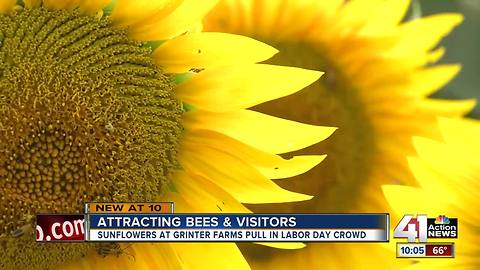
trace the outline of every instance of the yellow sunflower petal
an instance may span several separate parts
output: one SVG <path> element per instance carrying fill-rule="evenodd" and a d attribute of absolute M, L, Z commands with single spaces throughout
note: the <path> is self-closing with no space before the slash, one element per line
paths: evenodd
<path fill-rule="evenodd" d="M 194 213 L 219 213 L 223 212 L 228 213 L 249 213 L 251 212 L 228 193 L 209 180 L 199 175 L 194 175 L 190 176 L 183 172 L 178 172 L 172 177 L 174 180 L 175 192 L 171 192 L 169 195 L 172 200 L 176 202 L 175 207 L 175 212 Z M 178 203 L 177 197 L 183 198 L 182 203 Z"/>
<path fill-rule="evenodd" d="M 175 202 L 175 212 L 180 213 L 252 213 L 228 193 L 204 177 L 197 175 L 191 176 L 191 177 L 184 172 L 178 172 L 173 177 L 175 180 L 175 192 L 171 192 L 167 195 L 166 200 Z M 297 249 L 305 247 L 305 244 L 292 242 L 294 243 L 259 243 L 257 244 L 283 249 Z"/>
<path fill-rule="evenodd" d="M 41 2 L 41 0 L 24 0 L 24 4 L 26 8 L 32 8 L 40 6 Z"/>
<path fill-rule="evenodd" d="M 440 47 L 432 51 L 427 54 L 425 63 L 428 64 L 435 63 L 443 57 L 445 53 L 445 49 L 444 47 Z"/>
<path fill-rule="evenodd" d="M 422 189 L 413 187 L 406 186 L 392 185 L 383 185 L 382 189 L 386 199 L 398 216 L 402 216 L 406 214 L 414 214 L 419 213 L 423 214 L 438 215 L 438 213 L 444 213 L 445 209 L 442 204 L 436 203 L 437 197 L 433 194 L 424 192 Z M 450 214 L 456 215 L 454 213 L 450 213 Z M 449 213 L 445 213 L 447 216 Z"/>
<path fill-rule="evenodd" d="M 198 33 L 185 35 L 166 42 L 156 49 L 153 56 L 157 64 L 163 67 L 166 72 L 185 72 L 192 68 L 208 68 L 224 66 L 234 63 L 235 65 L 261 62 L 270 58 L 279 51 L 272 47 L 263 43 L 247 37 L 231 34 L 210 32 L 212 33 Z M 232 48 L 240 48 L 233 53 Z M 221 75 L 216 75 L 213 77 L 218 77 Z"/>
<path fill-rule="evenodd" d="M 401 54 L 405 53 L 420 52 L 425 52 L 432 48 L 447 34 L 456 26 L 462 22 L 463 18 L 461 14 L 453 14 L 443 13 L 445 14 L 435 15 L 411 21 L 400 26 L 401 35 L 401 39 L 398 44 L 398 45 L 393 49 Z M 411 41 L 415 39 L 415 43 Z"/>
<path fill-rule="evenodd" d="M 264 34 L 266 30 L 269 31 L 273 28 L 273 24 L 276 20 L 277 15 L 281 9 L 282 5 L 281 1 L 252 1 L 254 10 L 258 12 L 262 16 L 254 16 L 258 18 L 255 31 L 260 34 Z"/>
<path fill-rule="evenodd" d="M 324 155 L 295 156 L 287 160 L 277 155 L 264 152 L 224 135 L 216 132 L 205 130 L 198 130 L 194 131 L 190 131 L 183 141 L 203 145 L 207 145 L 218 150 L 228 149 L 240 159 L 255 167 L 260 172 L 269 179 L 277 179 L 286 178 L 298 175 L 310 170 L 321 162 L 326 156 Z"/>
<path fill-rule="evenodd" d="M 276 165 L 267 167 L 256 167 L 262 174 L 271 179 L 279 179 L 292 177 L 303 173 L 308 171 L 317 165 L 325 159 L 327 155 L 305 155 L 301 156 L 295 156 L 288 160 L 283 160 Z"/>
<path fill-rule="evenodd" d="M 190 269 L 250 269 L 242 254 L 234 243 L 136 243 L 124 251 L 128 253 L 120 256 L 111 256 L 103 257 L 95 254 L 67 266 L 66 269 L 71 270 L 123 269 L 125 270 L 146 269 L 163 269 L 167 270 Z M 199 263 L 199 258 L 202 258 L 201 263 Z"/>
<path fill-rule="evenodd" d="M 408 266 L 402 269 L 403 270 L 424 270 L 428 269 L 443 270 L 475 270 L 477 269 L 472 267 L 472 266 L 460 261 L 454 261 L 446 263 L 444 260 L 439 260 L 435 258 L 422 258 L 421 263 L 416 263 Z M 455 247 L 456 250 L 458 247 L 458 243 Z"/>
<path fill-rule="evenodd" d="M 111 1 L 112 0 L 81 0 L 79 6 L 80 9 L 88 14 L 94 14 L 106 7 Z"/>
<path fill-rule="evenodd" d="M 184 0 L 179 6 L 164 18 L 155 21 L 148 24 L 143 24 L 133 28 L 130 31 L 131 36 L 140 40 L 165 40 L 179 35 L 186 32 L 199 22 L 217 2 L 217 0 L 204 0 L 200 1 L 196 0 Z"/>
<path fill-rule="evenodd" d="M 442 204 L 447 206 L 459 215 L 467 219 L 472 220 L 478 216 L 465 208 L 464 205 L 474 205 L 478 200 L 478 194 L 471 191 L 477 188 L 480 189 L 480 185 L 477 184 L 477 177 L 473 175 L 471 176 L 467 176 L 468 172 L 472 172 L 472 170 L 466 166 L 462 168 L 461 164 L 441 168 L 436 170 L 432 169 L 427 162 L 432 164 L 432 161 L 423 160 L 416 158 L 415 159 L 411 158 L 409 161 L 410 166 L 416 178 L 419 182 L 424 190 L 428 190 L 428 194 L 433 194 L 438 198 L 442 198 Z M 458 169 L 464 169 L 463 173 L 458 171 Z M 456 161 L 455 163 L 460 163 Z"/>
<path fill-rule="evenodd" d="M 222 112 L 248 108 L 264 102 L 286 96 L 296 92 L 307 86 L 317 80 L 323 73 L 304 69 L 289 67 L 259 64 L 251 65 L 237 65 L 229 67 L 216 68 L 203 71 L 178 86 L 176 92 L 178 97 L 182 100 L 200 109 L 215 112 Z"/>
<path fill-rule="evenodd" d="M 471 111 L 475 107 L 476 103 L 476 99 L 452 100 L 429 99 L 422 102 L 421 107 L 430 113 L 447 117 L 455 117 L 464 115 Z"/>
<path fill-rule="evenodd" d="M 153 1 L 149 0 L 137 0 L 133 1 L 129 0 L 118 0 L 115 5 L 110 16 L 110 17 L 114 24 L 121 27 L 134 26 L 138 24 L 150 24 L 154 21 L 160 20 L 166 17 L 172 12 L 181 4 L 182 0 L 157 0 Z"/>
<path fill-rule="evenodd" d="M 239 201 L 243 203 L 274 203 L 309 200 L 311 196 L 288 191 L 281 188 L 269 179 L 262 175 L 255 169 L 229 153 L 218 150 L 201 145 L 184 143 L 183 148 L 179 156 L 179 160 L 184 169 L 203 176 L 207 178 L 222 188 Z"/>
<path fill-rule="evenodd" d="M 238 248 L 235 243 L 173 243 L 175 244 L 170 244 L 183 264 L 181 269 L 190 269 L 194 270 L 197 269 L 201 270 L 206 269 L 217 269 L 240 270 L 242 269 L 251 270 L 247 262 Z"/>
<path fill-rule="evenodd" d="M 203 30 L 204 26 L 202 21 L 200 21 L 196 23 L 188 29 L 186 33 L 201 33 Z"/>
<path fill-rule="evenodd" d="M 125 267 L 124 265 L 120 264 L 121 266 L 117 268 L 114 268 L 107 264 L 104 268 L 99 267 L 91 270 L 100 269 L 122 269 L 126 270 L 149 269 L 176 270 L 177 269 L 186 269 L 182 261 L 179 257 L 176 251 L 172 245 L 168 243 L 135 243 L 132 247 L 135 254 L 135 264 L 130 268 Z"/>
<path fill-rule="evenodd" d="M 442 132 L 444 138 L 447 143 L 453 144 L 457 147 L 461 147 L 467 149 L 473 147 L 477 148 L 480 146 L 480 142 L 478 136 L 480 133 L 480 123 L 478 120 L 468 119 L 464 119 L 460 120 L 441 117 L 439 120 L 439 125 Z"/>
<path fill-rule="evenodd" d="M 411 81 L 411 86 L 409 87 L 412 91 L 420 96 L 425 97 L 431 95 L 457 75 L 461 68 L 460 65 L 440 65 L 432 67 L 417 72 L 412 76 Z"/>
<path fill-rule="evenodd" d="M 306 245 L 303 243 L 294 243 L 296 242 L 289 243 L 285 243 L 267 242 L 263 242 L 261 243 L 256 243 L 258 244 L 271 247 L 273 248 L 282 249 L 300 249 L 305 247 Z"/>
<path fill-rule="evenodd" d="M 379 7 L 382 2 L 381 0 L 358 0 L 356 1 L 349 1 L 344 3 L 344 4 L 336 16 L 338 20 L 337 25 L 333 25 L 333 27 L 338 27 L 338 29 L 347 29 L 350 31 L 354 31 L 364 24 L 372 15 Z"/>
<path fill-rule="evenodd" d="M 0 13 L 6 13 L 11 10 L 12 10 L 16 3 L 16 0 L 4 0 L 0 1 Z"/>
<path fill-rule="evenodd" d="M 365 25 L 361 28 L 360 34 L 365 35 L 384 34 L 385 31 L 390 30 L 398 24 L 402 19 L 407 11 L 410 4 L 410 0 L 387 0 L 380 4 L 380 6 L 373 16 L 370 17 Z"/>
<path fill-rule="evenodd" d="M 477 156 L 480 149 L 476 148 L 467 149 L 445 144 L 425 138 L 414 137 L 413 142 L 419 157 L 438 171 L 442 171 L 443 177 L 433 177 L 419 176 L 417 177 L 418 181 L 426 190 L 435 189 L 434 187 L 430 188 L 424 181 L 435 181 L 432 185 L 443 183 L 443 186 L 448 186 L 454 184 L 468 192 L 468 188 L 476 185 L 476 181 L 475 172 L 480 171 L 480 165 L 476 161 Z M 419 163 L 416 158 L 410 158 L 408 163 L 414 162 Z M 416 164 L 410 164 L 410 167 L 417 169 L 418 166 L 413 166 Z M 452 162 L 452 156 L 455 156 L 456 162 Z"/>
<path fill-rule="evenodd" d="M 215 131 L 224 134 L 247 144 L 265 152 L 279 154 L 301 149 L 321 141 L 329 137 L 337 128 L 325 127 L 309 125 L 274 117 L 257 112 L 246 110 L 224 113 L 213 113 L 197 111 L 184 114 L 184 124 L 187 129 L 206 129 Z"/>
<path fill-rule="evenodd" d="M 423 160 L 416 157 L 410 157 L 408 160 L 412 172 L 419 183 L 424 190 L 429 190 L 432 194 L 436 194 L 439 198 L 443 198 L 448 200 L 453 199 L 454 194 L 449 194 L 450 190 L 443 185 L 440 184 L 446 182 L 448 183 L 446 177 L 443 176 L 436 171 L 431 167 Z"/>
<path fill-rule="evenodd" d="M 55 10 L 70 10 L 75 8 L 78 7 L 81 0 L 43 0 L 43 6 L 48 9 Z"/>

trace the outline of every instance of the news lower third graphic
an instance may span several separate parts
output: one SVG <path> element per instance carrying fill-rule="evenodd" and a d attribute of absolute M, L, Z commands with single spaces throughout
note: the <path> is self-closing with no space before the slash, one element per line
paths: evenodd
<path fill-rule="evenodd" d="M 63 241 L 128 242 L 389 242 L 389 214 L 182 214 L 174 214 L 174 203 L 167 203 L 86 203 L 85 208 L 85 215 L 38 215 L 37 224 L 37 242 Z"/>
<path fill-rule="evenodd" d="M 194 242 L 239 242 L 243 241 L 254 242 L 288 242 L 292 241 L 313 242 L 327 241 L 372 242 L 388 241 L 387 228 L 387 215 L 327 215 L 305 214 L 299 215 L 271 214 L 267 215 L 249 214 L 181 214 L 161 215 L 151 214 L 147 215 L 141 214 L 90 214 L 88 218 L 86 239 L 92 241 L 160 241 L 175 242 L 179 241 Z"/>
<path fill-rule="evenodd" d="M 406 238 L 408 242 L 397 242 L 397 258 L 420 258 L 433 257 L 454 258 L 454 243 L 452 242 L 441 243 L 437 242 L 428 242 L 428 239 L 436 239 L 440 238 L 447 239 L 456 239 L 458 236 L 458 218 L 450 218 L 444 215 L 440 215 L 435 218 L 429 218 L 425 215 L 418 215 L 415 217 L 412 215 L 404 215 L 395 228 L 393 238 Z M 416 242 L 417 238 L 420 242 Z"/>
<path fill-rule="evenodd" d="M 237 214 L 233 213 L 211 214 L 203 213 L 199 214 L 175 213 L 173 202 L 146 203 L 128 202 L 124 203 L 85 203 L 85 214 L 45 214 L 37 215 L 37 242 L 82 242 L 86 241 L 97 242 L 345 242 L 389 242 L 389 213 L 342 214 Z M 394 239 L 406 239 L 396 243 L 396 258 L 455 258 L 455 243 L 447 241 L 433 242 L 428 239 L 456 239 L 458 235 L 458 219 L 441 215 L 431 218 L 421 214 L 417 215 L 405 215 L 394 228 L 393 235 Z"/>

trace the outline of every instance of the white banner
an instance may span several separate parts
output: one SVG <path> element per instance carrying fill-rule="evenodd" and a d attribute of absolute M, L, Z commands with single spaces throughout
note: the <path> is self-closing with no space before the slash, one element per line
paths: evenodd
<path fill-rule="evenodd" d="M 87 239 L 90 241 L 112 241 L 119 242 L 123 241 L 134 242 L 140 242 L 144 241 L 153 242 L 241 242 L 326 242 L 358 242 L 381 241 L 385 241 L 385 231 L 382 229 L 278 229 L 89 229 Z"/>

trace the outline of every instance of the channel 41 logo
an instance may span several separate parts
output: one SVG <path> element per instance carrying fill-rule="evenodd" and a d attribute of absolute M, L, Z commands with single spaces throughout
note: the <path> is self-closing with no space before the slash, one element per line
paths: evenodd
<path fill-rule="evenodd" d="M 412 215 L 405 215 L 394 229 L 394 238 L 408 238 L 408 242 L 414 242 L 418 238 L 420 242 L 427 242 L 427 238 L 458 238 L 458 218 L 449 218 L 444 215 L 440 215 L 436 218 L 428 218 L 427 215 L 418 215 L 415 217 Z"/>

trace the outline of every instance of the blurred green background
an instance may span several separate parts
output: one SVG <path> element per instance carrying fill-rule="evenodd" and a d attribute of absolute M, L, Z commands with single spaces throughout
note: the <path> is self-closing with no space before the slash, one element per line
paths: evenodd
<path fill-rule="evenodd" d="M 445 12 L 458 12 L 464 14 L 464 22 L 440 43 L 446 48 L 446 53 L 440 63 L 462 63 L 462 70 L 458 76 L 453 80 L 443 89 L 435 94 L 433 97 L 458 99 L 465 98 L 476 98 L 480 100 L 480 18 L 480 0 L 416 0 L 419 5 L 423 16 L 436 13 Z M 480 119 L 480 105 L 477 105 L 471 115 Z"/>

